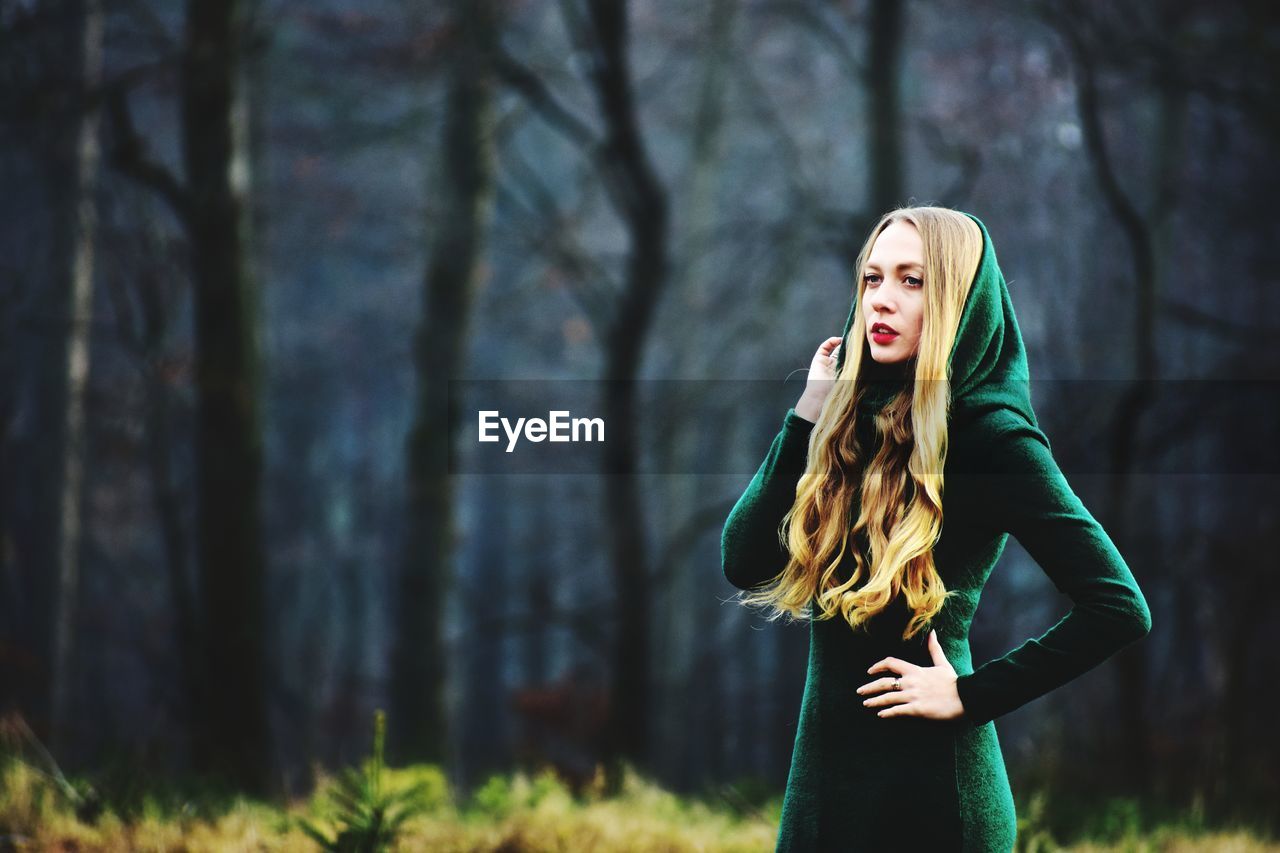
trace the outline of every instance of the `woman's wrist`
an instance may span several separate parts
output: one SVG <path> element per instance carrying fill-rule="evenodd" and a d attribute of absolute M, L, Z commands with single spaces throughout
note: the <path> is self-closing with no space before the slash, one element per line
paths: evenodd
<path fill-rule="evenodd" d="M 824 401 L 817 399 L 812 395 L 805 391 L 794 406 L 796 414 L 802 418 L 816 424 L 820 414 Z"/>

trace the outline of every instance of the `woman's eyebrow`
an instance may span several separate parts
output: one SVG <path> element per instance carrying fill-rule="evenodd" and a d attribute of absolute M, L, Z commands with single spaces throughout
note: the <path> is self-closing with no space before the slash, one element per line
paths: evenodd
<path fill-rule="evenodd" d="M 903 262 L 897 265 L 896 269 L 899 270 L 906 268 L 923 268 L 923 265 L 917 262 Z M 880 269 L 879 265 L 875 262 L 868 262 L 866 267 Z"/>

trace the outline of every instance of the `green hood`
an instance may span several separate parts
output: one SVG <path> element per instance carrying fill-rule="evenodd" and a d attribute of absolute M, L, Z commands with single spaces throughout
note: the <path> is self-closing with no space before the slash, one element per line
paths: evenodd
<path fill-rule="evenodd" d="M 963 312 L 950 359 L 952 397 L 950 423 L 953 428 L 970 423 L 999 410 L 1010 410 L 1034 427 L 1039 428 L 1030 398 L 1029 373 L 1025 350 L 1005 279 L 998 265 L 994 245 L 984 224 L 974 215 L 966 213 L 981 228 L 983 239 L 982 257 Z M 837 360 L 836 373 L 842 368 L 850 331 L 858 309 L 857 291 L 842 333 L 843 340 Z M 863 340 L 863 365 L 872 364 L 867 343 Z"/>

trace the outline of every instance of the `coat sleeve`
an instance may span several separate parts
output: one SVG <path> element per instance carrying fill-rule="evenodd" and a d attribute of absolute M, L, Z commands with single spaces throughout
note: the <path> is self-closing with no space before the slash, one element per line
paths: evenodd
<path fill-rule="evenodd" d="M 977 726 L 1015 709 L 1090 670 L 1126 646 L 1149 634 L 1152 619 L 1143 592 L 1109 536 L 1077 497 L 1053 457 L 1049 444 L 1039 429 L 1027 424 L 1001 428 L 985 455 L 979 493 L 996 526 L 1015 537 L 1053 582 L 1074 603 L 1069 612 L 1041 636 L 1027 641 L 1004 656 L 984 663 L 971 673 L 959 675 L 956 684 L 966 720 Z"/>
<path fill-rule="evenodd" d="M 790 555 L 779 540 L 778 527 L 794 502 L 797 484 L 806 467 L 809 440 L 814 424 L 798 415 L 792 407 L 784 417 L 782 428 L 774 439 L 765 459 L 729 514 L 724 526 L 721 539 L 722 570 L 726 579 L 737 588 L 744 590 L 763 585 L 782 573 Z"/>

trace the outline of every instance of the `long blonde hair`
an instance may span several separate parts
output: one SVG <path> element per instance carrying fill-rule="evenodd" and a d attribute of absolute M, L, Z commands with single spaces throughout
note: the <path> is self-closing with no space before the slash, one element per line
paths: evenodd
<path fill-rule="evenodd" d="M 902 635 L 905 640 L 925 629 L 944 604 L 948 593 L 934 565 L 932 550 L 942 530 L 943 466 L 947 455 L 951 357 L 965 302 L 983 254 L 982 229 L 969 216 L 946 207 L 903 207 L 884 214 L 863 245 L 855 269 L 856 307 L 862 304 L 867 259 L 879 234 L 893 222 L 910 221 L 921 234 L 924 252 L 923 322 L 913 379 L 873 416 L 879 447 L 869 461 L 858 439 L 855 417 L 868 386 L 862 360 L 867 346 L 865 321 L 860 306 L 853 310 L 844 343 L 843 363 L 811 434 L 806 470 L 798 482 L 795 501 L 779 526 L 779 537 L 791 556 L 783 571 L 766 586 L 740 595 L 743 604 L 767 606 L 770 621 L 787 613 L 796 618 L 831 619 L 838 613 L 854 628 L 863 627 L 901 593 L 914 614 Z M 852 550 L 856 568 L 843 583 L 835 575 L 847 550 Z M 867 555 L 856 545 L 860 534 L 867 539 Z M 858 517 L 850 525 L 855 505 Z M 866 584 L 853 589 L 863 576 Z"/>

